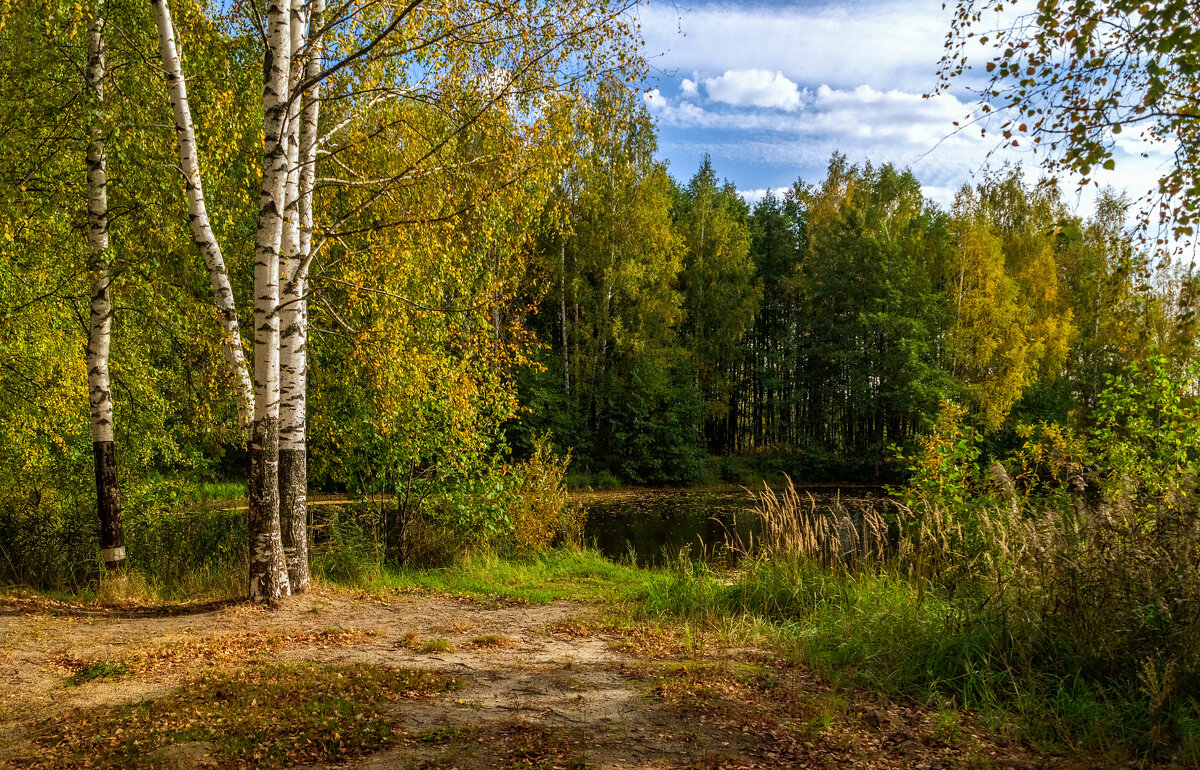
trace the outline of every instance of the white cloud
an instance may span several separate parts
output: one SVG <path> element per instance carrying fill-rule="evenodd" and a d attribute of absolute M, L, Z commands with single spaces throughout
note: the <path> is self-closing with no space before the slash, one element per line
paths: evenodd
<path fill-rule="evenodd" d="M 946 209 L 950 208 L 958 192 L 961 188 L 961 185 L 944 185 L 922 184 L 922 192 L 925 198 L 932 200 L 939 205 Z"/>
<path fill-rule="evenodd" d="M 652 4 L 639 15 L 650 52 L 666 52 L 652 64 L 663 71 L 691 73 L 689 78 L 665 76 L 663 90 L 646 95 L 646 104 L 661 125 L 660 153 L 685 169 L 709 152 L 720 171 L 742 185 L 748 201 L 768 186 L 779 188 L 797 179 L 820 180 L 832 152 L 843 152 L 853 164 L 868 161 L 912 167 L 928 197 L 948 205 L 962 184 L 978 182 L 978 169 L 1011 161 L 1023 163 L 1029 176 L 1037 177 L 1041 159 L 1024 140 L 1020 148 L 1002 147 L 992 129 L 982 138 L 977 126 L 955 127 L 979 109 L 961 81 L 953 92 L 926 99 L 922 95 L 936 89 L 938 62 L 951 17 L 938 0 L 845 0 L 744 3 L 699 0 L 691 11 L 672 3 Z M 1174 146 L 1145 140 L 1132 131 L 1114 137 L 1116 170 L 1093 173 L 1096 182 L 1127 188 L 1135 198 L 1144 193 L 1171 163 Z M 1087 212 L 1094 197 L 1094 187 L 1074 193 L 1075 179 L 1064 178 L 1062 184 Z M 980 73 L 970 76 L 978 86 Z"/>
<path fill-rule="evenodd" d="M 964 142 L 974 145 L 982 144 L 977 133 L 963 132 L 955 135 L 954 121 L 960 120 L 971 111 L 971 107 L 948 93 L 926 100 L 922 95 L 896 90 L 882 92 L 865 85 L 849 90 L 841 90 L 822 85 L 813 93 L 795 90 L 795 107 L 788 115 L 773 111 L 740 110 L 721 107 L 707 108 L 682 100 L 671 100 L 655 89 L 646 103 L 662 125 L 674 128 L 700 128 L 741 133 L 780 134 L 779 139 L 829 137 L 853 144 L 888 148 L 890 155 L 904 155 L 905 163 L 945 142 Z"/>
<path fill-rule="evenodd" d="M 762 69 L 726 70 L 721 76 L 707 78 L 703 81 L 708 97 L 714 101 L 734 106 L 745 107 L 775 108 L 790 111 L 797 109 L 801 103 L 801 95 L 797 83 L 789 79 L 780 71 L 773 72 Z"/>
<path fill-rule="evenodd" d="M 656 88 L 646 92 L 643 97 L 648 109 L 659 121 L 661 125 L 669 125 L 675 127 L 721 127 L 722 116 L 707 111 L 702 107 L 692 102 L 681 99 L 675 102 L 661 94 L 660 90 Z"/>
<path fill-rule="evenodd" d="M 1159 139 L 1151 135 L 1148 130 L 1142 130 L 1135 133 L 1132 131 L 1115 135 L 1110 132 L 1108 134 L 1115 147 L 1129 155 L 1162 160 L 1173 159 L 1178 147 L 1178 142 L 1174 140 Z"/>
<path fill-rule="evenodd" d="M 761 201 L 767 194 L 769 188 L 759 188 L 757 189 L 749 189 L 745 190 L 739 189 L 738 194 L 752 207 Z"/>
<path fill-rule="evenodd" d="M 641 11 L 639 18 L 650 55 L 665 54 L 653 62 L 656 67 L 712 75 L 730 70 L 757 69 L 783 72 L 800 84 L 827 82 L 835 88 L 848 88 L 864 82 L 876 83 L 884 74 L 892 85 L 919 92 L 932 86 L 945 35 L 953 15 L 942 9 L 940 0 L 891 0 L 884 2 L 827 4 L 769 3 L 750 8 L 727 4 L 699 3 L 686 10 L 674 3 L 654 3 Z"/>

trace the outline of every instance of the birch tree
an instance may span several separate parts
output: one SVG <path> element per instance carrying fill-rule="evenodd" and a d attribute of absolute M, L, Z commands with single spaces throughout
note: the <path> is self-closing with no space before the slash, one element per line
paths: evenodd
<path fill-rule="evenodd" d="M 201 175 L 194 125 L 173 22 L 166 0 L 151 0 L 158 35 L 161 66 L 166 79 L 174 116 L 176 139 L 188 206 L 188 217 L 194 241 L 203 259 L 209 276 L 214 302 L 223 331 L 223 348 L 227 365 L 235 383 L 235 393 L 240 421 L 245 429 L 250 426 L 254 408 L 254 391 L 246 364 L 235 300 L 224 258 L 209 217 Z"/>
<path fill-rule="evenodd" d="M 418 0 L 392 7 L 370 2 L 341 4 L 327 17 L 319 0 L 273 0 L 266 5 L 265 30 L 254 12 L 247 21 L 264 39 L 262 170 L 254 255 L 254 392 L 248 392 L 232 290 L 205 208 L 193 125 L 166 0 L 153 0 L 164 72 L 170 86 L 193 235 L 205 259 L 225 331 L 227 361 L 237 380 L 239 409 L 243 417 L 252 409 L 249 452 L 251 566 L 250 595 L 267 602 L 307 585 L 307 546 L 305 537 L 307 324 L 307 299 L 322 287 L 309 286 L 310 269 L 320 251 L 346 250 L 347 237 L 371 239 L 372 233 L 422 222 L 422 213 L 381 221 L 376 211 L 406 186 L 429 177 L 489 165 L 507 169 L 508 177 L 476 193 L 467 208 L 516 183 L 543 160 L 522 153 L 560 128 L 547 120 L 546 96 L 571 91 L 616 69 L 627 74 L 642 61 L 623 47 L 634 35 L 625 0 L 585 0 L 571 4 L 541 3 L 537 12 L 512 2 L 468 2 L 437 6 Z M 323 150 L 349 172 L 354 154 L 377 164 L 367 174 L 335 182 L 346 194 L 338 218 L 314 240 L 317 154 Z M 466 132 L 492 129 L 511 138 L 520 160 L 489 151 L 461 160 Z M 319 135 L 321 90 L 329 82 L 337 84 L 336 98 L 345 108 L 324 135 Z M 436 100 L 440 109 L 423 113 L 437 118 L 426 127 L 413 127 L 405 113 Z M 386 126 L 373 125 L 380 102 L 402 103 L 399 119 Z M 387 167 L 385 144 L 392 136 L 404 149 L 399 166 Z M 335 35 L 341 59 L 325 62 L 322 42 Z M 445 222 L 463 211 L 434 214 Z M 410 143 L 427 149 L 414 154 L 406 149 Z M 447 155 L 454 165 L 438 166 Z"/>
<path fill-rule="evenodd" d="M 121 503 L 118 483 L 113 422 L 114 417 L 109 361 L 113 310 L 109 292 L 110 287 L 107 182 L 106 137 L 107 122 L 105 91 L 106 66 L 104 33 L 106 21 L 103 0 L 97 0 L 92 9 L 88 33 L 86 84 L 92 104 L 87 153 L 88 204 L 87 208 L 90 285 L 90 319 L 87 352 L 88 384 L 93 444 L 93 453 L 101 537 L 101 559 L 109 571 L 118 572 L 124 569 L 125 553 Z"/>
<path fill-rule="evenodd" d="M 173 25 L 166 0 L 152 0 L 159 39 L 160 57 L 170 92 L 181 166 L 184 174 L 192 233 L 209 273 L 214 299 L 225 332 L 224 347 L 227 364 L 235 378 L 240 420 L 250 428 L 248 524 L 251 542 L 249 595 L 255 600 L 271 602 L 291 592 L 280 530 L 279 501 L 279 324 L 280 312 L 279 277 L 288 166 L 287 124 L 292 31 L 290 3 L 279 0 L 268 5 L 268 35 L 264 58 L 263 106 L 264 110 L 263 171 L 255 249 L 254 301 L 254 378 L 252 387 L 244 360 L 235 300 L 221 250 L 208 216 L 197 155 L 195 133 Z"/>
<path fill-rule="evenodd" d="M 289 163 L 281 259 L 280 426 L 280 515 L 292 589 L 301 591 L 307 582 L 305 490 L 308 297 L 331 287 L 328 282 L 310 286 L 309 270 L 322 250 L 345 257 L 355 241 L 377 254 L 375 271 L 383 272 L 387 260 L 378 244 L 384 230 L 422 224 L 458 218 L 524 177 L 521 186 L 542 178 L 530 166 L 545 166 L 545 159 L 526 156 L 530 146 L 564 126 L 549 126 L 545 117 L 527 121 L 528 135 L 522 144 L 512 116 L 523 109 L 545 116 L 545 96 L 565 93 L 611 69 L 625 67 L 619 42 L 630 39 L 631 27 L 621 14 L 630 6 L 617 1 L 546 5 L 547 13 L 531 13 L 511 3 L 456 3 L 441 7 L 415 0 L 386 11 L 369 3 L 339 6 L 327 17 L 321 0 L 293 1 L 291 15 L 292 64 L 306 67 L 291 74 L 289 125 L 285 133 Z M 447 205 L 443 191 L 441 211 L 427 213 L 397 204 L 407 188 L 444 178 L 451 187 L 466 168 L 477 174 L 473 200 L 458 208 Z M 323 187 L 340 201 L 325 230 L 314 239 L 315 192 Z M 341 108 L 319 133 L 325 83 L 333 83 L 333 103 Z M 489 223 L 472 231 L 475 248 L 483 249 L 503 229 Z M 323 62 L 323 37 L 336 31 L 342 58 Z M 571 73 L 572 56 L 594 51 L 593 73 Z M 336 170 L 319 175 L 318 156 L 328 157 Z M 506 290 L 490 286 L 493 305 Z M 424 108 L 435 99 L 439 110 Z M 376 277 L 364 289 L 372 292 Z"/>
<path fill-rule="evenodd" d="M 307 342 L 308 334 L 307 277 L 313 230 L 313 193 L 317 159 L 317 136 L 320 109 L 321 31 L 325 21 L 323 0 L 292 0 L 291 35 L 293 59 L 288 147 L 287 211 L 280 266 L 283 285 L 281 303 L 280 374 L 281 381 L 279 483 L 281 534 L 292 593 L 305 591 L 309 583 L 306 498 L 307 484 Z M 306 50 L 302 61 L 294 55 L 303 45 Z M 305 25 L 309 31 L 306 45 L 303 38 Z M 301 76 L 308 87 L 300 91 Z"/>
<path fill-rule="evenodd" d="M 262 180 L 255 248 L 254 279 L 254 417 L 251 429 L 249 471 L 250 594 L 255 601 L 272 602 L 291 593 L 280 530 L 279 494 L 280 338 L 280 247 L 283 234 L 286 184 L 289 170 L 287 140 L 291 54 L 291 4 L 285 0 L 269 0 L 266 11 L 267 33 L 264 55 Z"/>

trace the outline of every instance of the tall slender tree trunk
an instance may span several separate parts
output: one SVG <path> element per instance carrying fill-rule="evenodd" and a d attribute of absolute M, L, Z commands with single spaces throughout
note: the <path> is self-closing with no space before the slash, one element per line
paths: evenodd
<path fill-rule="evenodd" d="M 307 535 L 306 465 L 307 285 L 307 265 L 312 246 L 313 206 L 319 110 L 319 87 L 315 84 L 303 95 L 293 93 L 289 137 L 288 207 L 284 241 L 285 252 L 281 260 L 283 280 L 280 351 L 280 371 L 281 383 L 279 477 L 281 535 L 292 593 L 300 593 L 307 589 L 310 581 Z M 324 0 L 310 0 L 306 15 L 303 0 L 293 0 L 291 44 L 294 54 L 302 41 L 302 33 L 306 20 L 309 31 L 306 64 L 302 79 L 315 78 L 321 67 L 321 38 L 317 33 L 324 24 Z M 302 78 L 295 74 L 290 80 L 296 85 Z"/>
<path fill-rule="evenodd" d="M 91 277 L 90 300 L 90 321 L 87 354 L 89 393 L 98 512 L 100 523 L 101 559 L 109 572 L 121 572 L 125 564 L 125 547 L 115 451 L 113 406 L 109 368 L 109 357 L 113 311 L 109 293 L 110 289 L 106 149 L 106 107 L 105 88 L 106 66 L 104 32 L 106 20 L 102 0 L 97 0 L 92 10 L 92 20 L 90 24 L 86 81 L 93 108 L 87 153 L 89 270 Z"/>
<path fill-rule="evenodd" d="M 304 455 L 297 456 L 294 438 L 305 431 L 302 372 L 304 363 L 302 359 L 303 331 L 299 309 L 303 288 L 294 278 L 300 267 L 299 175 L 300 167 L 300 143 L 299 136 L 301 101 L 297 93 L 303 69 L 298 59 L 304 40 L 304 0 L 289 0 L 289 50 L 292 58 L 288 81 L 289 101 L 285 134 L 287 167 L 284 195 L 285 203 L 279 257 L 280 301 L 279 377 L 280 381 L 280 439 L 278 480 L 280 531 L 291 591 L 296 594 L 308 588 L 307 569 L 298 570 L 294 527 L 299 519 L 301 530 L 306 534 L 306 480 Z"/>
<path fill-rule="evenodd" d="M 194 128 L 173 25 L 166 0 L 151 0 L 159 39 L 161 65 L 167 80 L 174 116 L 177 142 L 189 208 L 189 219 L 193 238 L 202 255 L 210 280 L 214 301 L 223 331 L 223 347 L 228 368 L 234 380 L 239 418 L 243 427 L 249 428 L 254 410 L 254 390 L 246 364 L 234 297 L 220 247 L 211 226 L 202 185 Z"/>
<path fill-rule="evenodd" d="M 267 37 L 264 55 L 264 84 L 263 91 L 264 125 L 262 167 L 263 171 L 255 249 L 254 286 L 254 420 L 251 428 L 248 520 L 250 540 L 250 597 L 257 602 L 273 602 L 291 592 L 281 535 L 279 502 L 280 332 L 280 249 L 283 232 L 288 161 L 287 148 L 289 78 L 291 53 L 290 0 L 269 0 L 267 7 Z"/>
<path fill-rule="evenodd" d="M 560 242 L 560 258 L 561 262 L 560 285 L 560 317 L 564 387 L 565 392 L 569 398 L 571 389 L 570 374 L 570 362 L 568 348 L 567 305 L 566 282 L 566 240 L 564 236 Z"/>

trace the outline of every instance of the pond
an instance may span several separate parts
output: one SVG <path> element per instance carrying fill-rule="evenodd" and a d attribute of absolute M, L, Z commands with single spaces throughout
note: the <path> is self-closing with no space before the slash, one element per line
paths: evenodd
<path fill-rule="evenodd" d="M 691 488 L 642 488 L 573 492 L 571 496 L 586 508 L 585 542 L 612 559 L 634 559 L 640 565 L 658 565 L 685 552 L 687 557 L 708 559 L 720 552 L 727 542 L 747 542 L 750 536 L 757 536 L 756 519 L 751 513 L 755 502 L 746 488 L 731 486 Z M 832 505 L 839 499 L 882 496 L 882 490 L 877 487 L 796 486 L 801 497 L 818 510 Z"/>

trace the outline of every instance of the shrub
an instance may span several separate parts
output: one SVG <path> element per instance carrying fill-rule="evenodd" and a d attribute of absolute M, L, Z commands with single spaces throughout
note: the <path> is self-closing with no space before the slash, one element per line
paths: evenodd
<path fill-rule="evenodd" d="M 565 475 L 571 456 L 559 457 L 552 450 L 548 436 L 544 436 L 534 441 L 532 457 L 514 470 L 514 497 L 510 510 L 513 529 L 510 542 L 505 545 L 514 552 L 523 553 L 538 552 L 554 545 L 581 546 L 585 513 L 580 505 L 569 500 L 564 483 Z"/>

